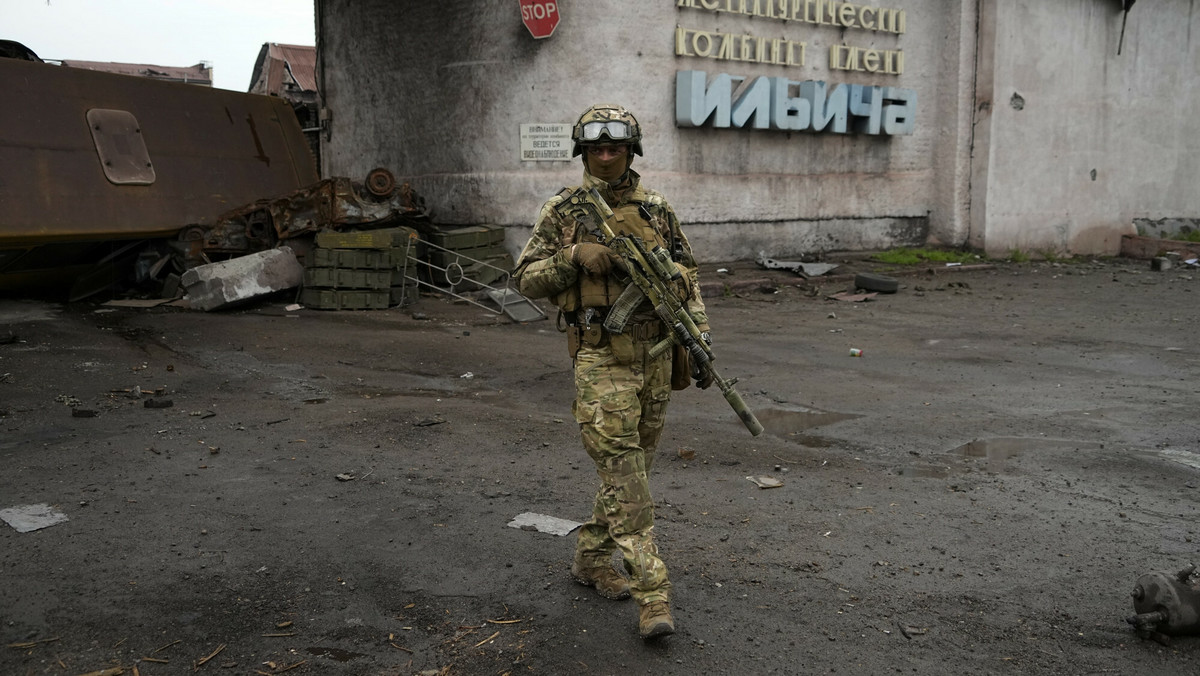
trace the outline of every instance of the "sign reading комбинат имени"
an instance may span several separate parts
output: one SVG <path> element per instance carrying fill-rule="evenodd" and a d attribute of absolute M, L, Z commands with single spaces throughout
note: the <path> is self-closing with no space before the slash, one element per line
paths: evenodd
<path fill-rule="evenodd" d="M 745 85 L 735 99 L 734 92 L 747 77 L 722 73 L 710 77 L 704 70 L 683 70 L 676 72 L 676 125 L 682 127 L 746 128 L 760 130 L 804 131 L 880 135 L 908 135 L 914 132 L 917 97 L 915 90 L 885 85 L 832 84 L 817 80 L 794 80 L 786 76 L 758 76 Z M 905 10 L 831 0 L 677 0 L 677 8 L 715 14 L 737 14 L 797 26 L 839 28 L 846 37 L 860 31 L 899 37 L 907 31 Z M 804 69 L 811 51 L 807 41 L 687 27 L 681 24 L 673 30 L 676 58 L 697 58 Z M 904 52 L 900 49 L 880 49 L 835 43 L 827 49 L 829 71 L 853 71 L 887 78 L 904 74 Z"/>

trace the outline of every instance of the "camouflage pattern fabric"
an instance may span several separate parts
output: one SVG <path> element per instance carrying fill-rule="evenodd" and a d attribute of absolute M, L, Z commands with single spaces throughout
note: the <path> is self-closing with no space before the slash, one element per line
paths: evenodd
<path fill-rule="evenodd" d="M 653 502 L 647 482 L 663 427 L 670 391 L 672 349 L 651 360 L 647 353 L 657 339 L 635 340 L 627 333 L 580 347 L 574 358 L 576 397 L 572 410 L 580 427 L 583 446 L 596 465 L 600 483 L 593 505 L 593 517 L 579 530 L 575 558 L 581 567 L 608 566 L 611 553 L 620 550 L 630 580 L 630 593 L 640 605 L 669 600 L 670 586 L 666 568 L 653 541 Z M 579 300 L 580 273 L 570 259 L 571 246 L 586 235 L 556 209 L 571 192 L 570 188 L 550 199 L 541 209 L 531 237 L 519 257 L 513 274 L 521 293 L 532 298 L 551 298 L 560 306 Z M 689 309 L 699 324 L 708 325 L 692 251 L 674 212 L 661 194 L 641 187 L 639 174 L 631 169 L 618 190 L 584 171 L 584 187 L 595 187 L 613 210 L 637 201 L 647 206 L 654 220 L 678 240 L 681 250 L 679 265 L 687 278 Z M 650 309 L 633 313 L 631 323 L 659 321 Z"/>
<path fill-rule="evenodd" d="M 595 496 L 592 519 L 579 530 L 575 557 L 584 567 L 607 566 L 611 553 L 619 548 L 630 579 L 630 593 L 641 606 L 656 601 L 669 601 L 670 581 L 652 536 L 654 514 L 648 479 L 663 426 L 670 393 L 671 351 L 652 359 L 647 354 L 654 341 L 634 341 L 632 363 L 619 363 L 610 346 L 581 348 L 576 358 L 575 368 L 576 398 L 572 412 L 580 425 L 583 445 L 595 464 L 601 484 Z"/>

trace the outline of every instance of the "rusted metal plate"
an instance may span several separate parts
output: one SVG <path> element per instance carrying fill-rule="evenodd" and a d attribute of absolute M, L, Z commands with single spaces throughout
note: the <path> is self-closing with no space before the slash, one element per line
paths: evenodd
<path fill-rule="evenodd" d="M 108 180 L 115 185 L 152 185 L 155 180 L 155 172 L 136 118 L 129 111 L 97 108 L 86 111 L 86 116 L 103 172 Z"/>
<path fill-rule="evenodd" d="M 13 105 L 0 106 L 0 251 L 57 242 L 110 240 L 172 235 L 187 224 L 213 224 L 222 213 L 268 196 L 287 194 L 318 181 L 317 168 L 289 103 L 277 98 L 10 59 L 0 59 L 0 90 Z M 126 111 L 135 121 L 155 178 L 147 185 L 115 184 L 106 177 L 102 158 L 88 121 L 88 110 Z"/>

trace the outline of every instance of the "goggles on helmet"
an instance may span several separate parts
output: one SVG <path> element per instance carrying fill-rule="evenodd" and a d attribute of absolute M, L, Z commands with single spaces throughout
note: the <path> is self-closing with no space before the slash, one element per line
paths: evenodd
<path fill-rule="evenodd" d="M 599 139 L 602 134 L 615 141 L 620 141 L 632 138 L 632 130 L 629 124 L 623 121 L 614 120 L 612 121 L 597 121 L 585 123 L 582 128 L 582 140 L 587 141 L 594 141 Z"/>

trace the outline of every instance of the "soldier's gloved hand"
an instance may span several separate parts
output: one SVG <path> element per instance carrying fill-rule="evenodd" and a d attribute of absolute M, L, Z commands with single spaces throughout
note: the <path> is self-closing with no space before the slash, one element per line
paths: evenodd
<path fill-rule="evenodd" d="M 572 262 L 584 270 L 589 276 L 606 276 L 615 264 L 616 254 L 606 246 L 596 243 L 584 242 L 573 246 Z"/>

